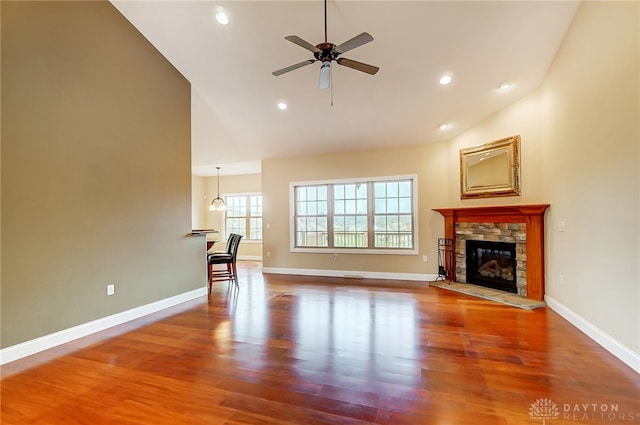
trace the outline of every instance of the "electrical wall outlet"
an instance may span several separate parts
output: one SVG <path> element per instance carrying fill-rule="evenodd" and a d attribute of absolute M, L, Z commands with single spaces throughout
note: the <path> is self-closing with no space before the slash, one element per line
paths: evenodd
<path fill-rule="evenodd" d="M 111 296 L 114 295 L 115 291 L 115 285 L 113 284 L 108 284 L 107 286 L 106 293 L 107 291 L 107 296 Z"/>
<path fill-rule="evenodd" d="M 334 261 L 338 259 L 338 254 L 333 254 L 333 259 Z"/>
<path fill-rule="evenodd" d="M 565 232 L 566 228 L 565 226 L 565 222 L 563 221 L 559 221 L 558 224 L 558 231 L 561 232 Z"/>
<path fill-rule="evenodd" d="M 266 257 L 269 258 L 271 257 L 271 252 L 269 251 L 266 252 Z"/>
<path fill-rule="evenodd" d="M 427 262 L 428 261 L 428 257 L 427 255 L 423 255 L 423 262 Z"/>

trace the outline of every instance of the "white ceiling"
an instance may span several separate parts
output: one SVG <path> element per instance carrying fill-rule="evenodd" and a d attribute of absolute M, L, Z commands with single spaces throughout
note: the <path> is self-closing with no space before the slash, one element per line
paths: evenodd
<path fill-rule="evenodd" d="M 194 175 L 215 175 L 215 166 L 221 166 L 221 174 L 259 172 L 261 159 L 446 141 L 537 88 L 546 73 L 579 5 L 578 1 L 328 1 L 328 42 L 339 44 L 366 30 L 375 40 L 341 56 L 378 66 L 381 70 L 374 76 L 332 64 L 332 90 L 318 90 L 319 62 L 277 77 L 271 75 L 272 71 L 312 58 L 312 53 L 284 39 L 288 35 L 296 35 L 315 45 L 324 41 L 324 5 L 322 0 L 282 1 L 187 1 L 111 0 L 115 6 L 192 83 L 192 161 Z M 213 16 L 222 7 L 231 18 L 228 26 L 219 25 Z M 452 73 L 454 80 L 449 86 L 441 86 L 438 81 L 443 73 Z M 513 83 L 512 89 L 503 92 L 496 89 L 504 80 Z M 275 104 L 285 100 L 289 106 L 286 111 L 279 110 Z M 451 123 L 449 130 L 438 130 L 441 123 Z"/>

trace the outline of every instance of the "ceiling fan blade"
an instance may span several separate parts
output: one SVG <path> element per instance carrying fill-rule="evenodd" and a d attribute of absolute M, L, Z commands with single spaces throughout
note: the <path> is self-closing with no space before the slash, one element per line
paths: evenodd
<path fill-rule="evenodd" d="M 345 58 L 338 58 L 337 61 L 338 64 L 363 72 L 367 73 L 371 75 L 375 75 L 379 69 L 378 67 L 367 64 L 353 60 Z"/>
<path fill-rule="evenodd" d="M 307 60 L 302 62 L 301 62 L 281 69 L 276 71 L 272 72 L 272 75 L 277 76 L 281 75 L 285 73 L 289 72 L 307 65 L 314 63 L 317 60 Z"/>
<path fill-rule="evenodd" d="M 341 54 L 372 41 L 375 39 L 369 34 L 364 32 L 356 36 L 349 40 L 335 47 L 335 51 Z"/>
<path fill-rule="evenodd" d="M 312 52 L 314 53 L 321 52 L 321 50 L 315 46 L 299 37 L 294 35 L 289 35 L 291 36 L 286 36 L 285 39 Z"/>

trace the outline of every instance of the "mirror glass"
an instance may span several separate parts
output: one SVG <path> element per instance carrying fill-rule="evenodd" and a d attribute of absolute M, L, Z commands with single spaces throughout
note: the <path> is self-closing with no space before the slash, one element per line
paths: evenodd
<path fill-rule="evenodd" d="M 520 161 L 519 154 L 520 136 L 514 136 L 479 146 L 460 150 L 461 199 L 484 197 L 515 196 L 520 195 Z"/>

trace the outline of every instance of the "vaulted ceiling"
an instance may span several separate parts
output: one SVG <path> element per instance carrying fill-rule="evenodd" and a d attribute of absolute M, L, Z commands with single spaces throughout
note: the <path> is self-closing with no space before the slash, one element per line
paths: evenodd
<path fill-rule="evenodd" d="M 272 71 L 313 58 L 312 53 L 284 39 L 287 35 L 296 35 L 314 45 L 324 42 L 324 4 L 322 0 L 282 1 L 187 1 L 111 0 L 115 7 L 192 83 L 192 161 L 195 175 L 214 175 L 216 165 L 222 166 L 223 174 L 257 172 L 261 159 L 446 141 L 537 88 L 548 70 L 579 5 L 576 1 L 327 1 L 328 42 L 339 44 L 366 30 L 375 40 L 343 54 L 347 58 L 381 67 L 374 76 L 332 63 L 332 89 L 318 89 L 320 61 L 274 78 Z M 220 25 L 214 17 L 222 9 L 229 17 L 228 25 Z M 449 85 L 440 85 L 439 80 L 445 73 L 454 77 Z M 505 81 L 512 85 L 507 91 L 497 89 Z M 277 109 L 278 102 L 287 102 L 287 110 Z"/>

